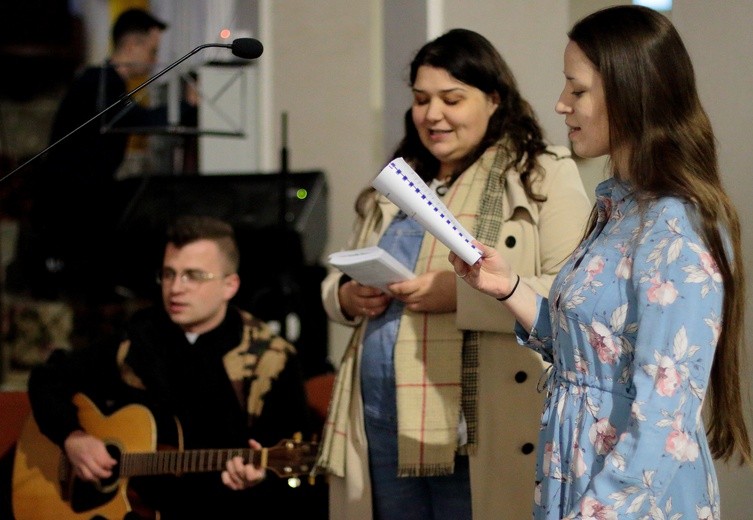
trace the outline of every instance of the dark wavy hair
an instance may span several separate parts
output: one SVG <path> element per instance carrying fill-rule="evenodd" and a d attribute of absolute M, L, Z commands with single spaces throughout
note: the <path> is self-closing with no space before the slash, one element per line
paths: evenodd
<path fill-rule="evenodd" d="M 677 31 L 666 17 L 651 9 L 635 6 L 619 6 L 598 11 L 577 22 L 568 35 L 593 64 L 602 77 L 609 123 L 613 175 L 632 182 L 646 200 L 666 196 L 678 197 L 690 203 L 697 214 L 696 226 L 722 274 L 724 290 L 722 329 L 715 352 L 707 403 L 709 440 L 713 457 L 727 460 L 737 451 L 743 461 L 751 462 L 751 449 L 742 409 L 739 370 L 741 346 L 743 342 L 744 293 L 745 286 L 738 215 L 721 183 L 715 140 L 710 121 L 702 106 L 697 92 L 694 71 L 689 55 Z M 627 165 L 628 171 L 617 171 L 618 165 Z"/>
<path fill-rule="evenodd" d="M 483 36 L 471 30 L 456 28 L 425 44 L 417 53 L 410 64 L 409 85 L 413 86 L 420 66 L 427 66 L 445 70 L 454 78 L 489 95 L 496 93 L 499 97 L 500 104 L 489 120 L 487 131 L 476 149 L 462 160 L 450 179 L 450 184 L 489 148 L 504 137 L 509 148 L 510 158 L 506 167 L 518 166 L 525 191 L 532 200 L 544 201 L 543 197 L 534 193 L 532 187 L 536 173 L 543 174 L 538 167 L 537 159 L 546 149 L 543 133 L 531 106 L 520 94 L 514 75 L 495 47 Z M 430 182 L 439 172 L 439 162 L 421 142 L 409 107 L 404 116 L 405 134 L 391 157 L 403 157 L 424 181 Z M 359 214 L 363 214 L 362 204 L 373 189 L 366 189 L 359 198 L 355 206 Z"/>

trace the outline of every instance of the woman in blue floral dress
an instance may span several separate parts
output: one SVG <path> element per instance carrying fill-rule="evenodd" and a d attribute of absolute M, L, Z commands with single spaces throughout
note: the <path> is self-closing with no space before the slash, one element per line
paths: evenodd
<path fill-rule="evenodd" d="M 518 319 L 519 340 L 553 364 L 545 384 L 549 394 L 542 418 L 536 480 L 535 519 L 720 519 L 719 491 L 712 458 L 728 459 L 738 453 L 741 463 L 751 463 L 751 448 L 742 413 L 738 361 L 742 332 L 744 286 L 737 215 L 721 185 L 712 128 L 697 96 L 692 65 L 680 37 L 666 17 L 649 9 L 629 5 L 602 10 L 579 21 L 570 32 L 564 59 L 565 86 L 556 107 L 565 117 L 574 151 L 583 158 L 609 154 L 612 177 L 597 187 L 597 202 L 586 237 L 555 279 L 548 299 L 537 296 L 493 249 L 482 246 L 483 258 L 472 267 L 450 253 L 457 274 L 474 287 L 503 301 Z M 700 413 L 706 394 L 709 398 L 708 435 Z"/>

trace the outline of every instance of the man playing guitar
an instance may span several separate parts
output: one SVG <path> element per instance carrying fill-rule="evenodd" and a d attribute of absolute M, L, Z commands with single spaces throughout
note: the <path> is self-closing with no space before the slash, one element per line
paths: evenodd
<path fill-rule="evenodd" d="M 184 450 L 208 450 L 270 446 L 297 433 L 311 434 L 303 381 L 294 347 L 272 333 L 263 322 L 229 304 L 239 287 L 239 254 L 232 227 L 212 217 L 181 217 L 169 228 L 159 280 L 163 306 L 138 311 L 130 321 L 123 336 L 112 342 L 67 352 L 55 352 L 46 363 L 33 369 L 29 382 L 29 396 L 38 429 L 65 453 L 78 480 L 102 483 L 122 469 L 112 447 L 82 426 L 81 407 L 74 404 L 74 397 L 82 394 L 92 401 L 94 409 L 108 416 L 129 405 L 143 405 L 153 415 L 158 444 Z M 149 511 L 159 511 L 159 518 L 227 518 L 271 510 L 281 518 L 292 518 L 311 508 L 305 487 L 294 489 L 283 479 L 240 457 L 228 457 L 220 477 L 216 472 L 166 471 L 174 475 L 132 477 L 129 484 Z M 135 425 L 122 425 L 122 435 Z"/>

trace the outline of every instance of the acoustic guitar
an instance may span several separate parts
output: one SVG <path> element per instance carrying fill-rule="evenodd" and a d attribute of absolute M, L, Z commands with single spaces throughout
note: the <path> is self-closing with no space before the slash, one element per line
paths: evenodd
<path fill-rule="evenodd" d="M 84 431 L 104 441 L 110 454 L 118 461 L 111 478 L 97 483 L 85 482 L 75 477 L 71 466 L 64 453 L 40 432 L 32 416 L 27 419 L 18 441 L 13 469 L 12 486 L 13 510 L 16 520 L 45 520 L 53 518 L 62 520 L 121 519 L 133 509 L 128 491 L 128 477 L 154 475 L 178 475 L 201 472 L 222 471 L 227 461 L 237 455 L 284 478 L 294 478 L 311 473 L 316 459 L 318 445 L 314 442 L 302 442 L 300 438 L 281 441 L 273 447 L 258 450 L 244 449 L 157 450 L 156 424 L 150 411 L 142 405 L 129 405 L 108 416 L 104 415 L 88 397 L 77 393 L 72 400 L 78 408 L 78 417 Z"/>

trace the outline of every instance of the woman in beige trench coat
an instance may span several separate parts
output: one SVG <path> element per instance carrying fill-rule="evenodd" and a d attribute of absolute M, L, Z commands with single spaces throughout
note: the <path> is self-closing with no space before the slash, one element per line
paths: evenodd
<path fill-rule="evenodd" d="M 429 234 L 423 234 L 415 270 L 419 280 L 422 275 L 436 276 L 450 295 L 452 308 L 422 311 L 421 304 L 408 301 L 400 323 L 396 349 L 396 373 L 405 358 L 405 349 L 429 344 L 423 366 L 430 381 L 443 381 L 424 394 L 430 404 L 434 398 L 441 410 L 457 410 L 458 417 L 429 409 L 413 410 L 421 395 L 398 390 L 398 422 L 409 423 L 423 412 L 427 422 L 445 427 L 447 436 L 424 430 L 420 442 L 410 437 L 414 428 L 398 429 L 400 449 L 398 468 L 408 479 L 453 474 L 459 455 L 468 457 L 473 518 L 530 518 L 536 442 L 543 397 L 536 388 L 546 369 L 538 355 L 514 346 L 513 321 L 499 301 L 457 283 L 447 259 L 448 249 Z M 497 89 L 480 98 L 481 107 L 490 106 L 488 125 L 466 157 L 444 169 L 441 150 L 427 137 L 429 151 L 439 156 L 439 172 L 450 171 L 443 201 L 460 222 L 480 239 L 502 250 L 529 284 L 546 295 L 553 278 L 582 235 L 590 206 L 576 167 L 566 148 L 541 145 L 534 161 L 515 162 L 516 145 L 504 130 L 487 145 L 495 116 L 502 104 L 510 111 L 510 101 L 501 100 Z M 378 315 L 352 306 L 352 296 L 343 292 L 346 285 L 356 283 L 333 271 L 321 285 L 325 309 L 332 320 L 355 329 L 339 369 L 319 462 L 330 474 L 330 517 L 348 519 L 380 518 L 372 504 L 372 490 L 360 379 L 363 335 L 368 323 Z M 349 248 L 376 245 L 394 219 L 399 209 L 373 191 L 364 197 Z M 452 70 L 414 61 L 412 81 L 416 98 L 410 118 L 421 135 L 427 113 L 422 96 L 434 93 L 433 73 L 446 71 L 448 76 L 439 78 L 437 92 L 445 92 L 443 80 L 460 83 L 459 88 L 478 88 L 455 77 Z M 454 52 L 466 53 L 481 48 L 498 57 L 487 41 L 475 33 L 459 30 L 444 35 L 445 40 L 469 38 L 474 45 L 450 45 Z M 453 127 L 452 105 L 444 98 L 445 110 L 432 118 Z M 526 120 L 540 132 L 528 105 L 518 97 L 517 105 Z M 423 508 L 419 500 L 406 500 L 404 511 Z M 474 346 L 469 347 L 465 331 L 476 331 Z M 506 70 L 507 91 L 515 87 L 513 76 Z M 401 285 L 390 286 L 399 300 Z M 405 157 L 421 175 L 421 166 Z M 473 349 L 473 360 L 462 356 Z M 400 389 L 423 385 L 399 384 Z M 411 458 L 413 448 L 422 457 Z M 437 171 L 432 181 L 441 179 Z"/>

